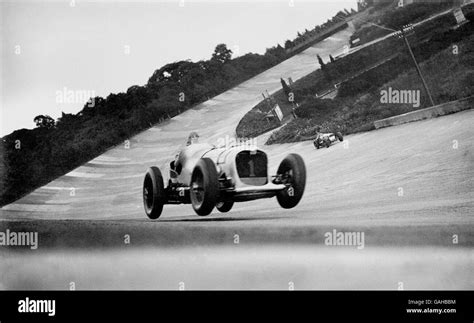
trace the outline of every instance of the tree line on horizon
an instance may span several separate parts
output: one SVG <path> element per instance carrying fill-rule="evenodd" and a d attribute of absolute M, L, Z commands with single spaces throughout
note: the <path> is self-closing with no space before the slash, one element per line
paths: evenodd
<path fill-rule="evenodd" d="M 344 20 L 357 13 L 354 9 L 349 10 L 345 9 L 337 12 L 333 17 L 329 19 L 324 23 L 316 26 L 311 30 L 306 29 L 303 33 L 297 31 L 297 37 L 292 40 L 286 40 L 284 45 L 285 50 L 290 50 L 298 44 L 305 41 L 310 39 L 315 36 L 321 33 Z"/>

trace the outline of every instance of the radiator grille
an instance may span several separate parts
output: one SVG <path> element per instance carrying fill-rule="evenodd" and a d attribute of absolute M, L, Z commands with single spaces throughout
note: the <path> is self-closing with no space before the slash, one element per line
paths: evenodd
<path fill-rule="evenodd" d="M 250 185 L 265 185 L 267 182 L 267 157 L 265 153 L 257 150 L 258 151 L 243 151 L 239 153 L 236 157 L 236 161 L 237 171 L 240 178 L 243 183 Z"/>

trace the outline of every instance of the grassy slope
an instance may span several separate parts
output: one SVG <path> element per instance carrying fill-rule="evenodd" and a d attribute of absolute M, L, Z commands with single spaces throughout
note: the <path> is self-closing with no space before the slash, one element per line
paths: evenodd
<path fill-rule="evenodd" d="M 367 10 L 367 14 L 360 20 L 355 22 L 357 30 L 351 37 L 351 41 L 355 39 L 359 39 L 356 45 L 362 45 L 392 32 L 373 25 L 369 23 L 379 24 L 383 21 L 383 25 L 392 29 L 397 29 L 404 25 L 421 21 L 438 12 L 441 12 L 453 6 L 454 0 L 439 0 L 437 1 L 432 1 L 428 7 L 425 3 L 416 3 L 405 8 L 399 8 L 394 11 L 392 6 L 397 6 L 399 2 L 397 1 L 389 6 L 383 6 L 377 9 L 373 8 Z"/>
<path fill-rule="evenodd" d="M 342 129 L 345 133 L 350 133 L 369 130 L 373 129 L 373 121 L 380 119 L 423 108 L 428 106 L 427 98 L 414 67 L 407 71 L 402 73 L 392 80 L 382 85 L 375 90 L 363 93 L 350 106 L 346 100 L 340 100 L 341 106 L 336 110 L 322 118 L 318 116 L 297 119 L 273 134 L 268 141 L 269 144 L 274 143 L 298 141 L 315 134 L 315 126 L 321 125 L 323 130 L 330 131 L 336 128 Z M 442 103 L 470 96 L 474 93 L 474 36 L 472 34 L 456 44 L 459 48 L 459 54 L 453 54 L 453 47 L 449 47 L 434 55 L 420 65 L 436 104 Z M 380 91 L 389 88 L 398 89 L 420 90 L 422 94 L 422 104 L 418 108 L 408 104 L 380 104 Z"/>
<path fill-rule="evenodd" d="M 305 97 L 323 93 L 334 87 L 334 84 L 342 82 L 356 74 L 368 69 L 391 56 L 400 46 L 398 42 L 391 40 L 386 40 L 347 56 L 337 60 L 333 63 L 326 65 L 327 69 L 327 74 L 330 75 L 330 80 L 321 69 L 319 69 L 295 82 L 292 87 L 294 91 L 296 102 L 302 103 Z M 236 132 L 239 137 L 254 137 L 279 126 L 278 121 L 268 122 L 260 111 L 267 112 L 270 110 L 270 106 L 263 100 L 244 116 L 236 128 Z M 291 110 L 291 105 L 287 100 L 284 91 L 280 90 L 272 95 L 279 105 Z M 315 57 L 315 66 L 318 64 Z"/>
<path fill-rule="evenodd" d="M 304 109 L 308 110 L 308 104 L 323 110 L 328 104 L 322 101 L 314 100 L 314 95 L 323 93 L 334 86 L 334 84 L 342 82 L 339 98 L 336 102 L 340 105 L 339 111 L 326 115 L 326 118 L 314 120 L 307 120 L 307 111 L 304 112 L 305 120 L 295 121 L 278 131 L 285 133 L 285 141 L 292 137 L 290 129 L 298 126 L 292 123 L 306 124 L 317 124 L 329 127 L 326 123 L 337 114 L 336 112 L 352 110 L 353 117 L 358 107 L 354 102 L 366 103 L 368 95 L 378 89 L 380 85 L 396 78 L 400 74 L 408 71 L 412 64 L 402 41 L 391 38 L 338 60 L 333 63 L 326 65 L 326 72 L 318 70 L 299 80 L 293 86 L 296 100 Z M 447 44 L 444 39 L 436 39 L 437 34 L 444 35 L 444 31 L 454 24 L 454 19 L 449 14 L 418 27 L 416 34 L 410 38 L 416 46 L 415 53 L 420 61 L 426 60 L 434 53 L 446 48 Z M 392 27 L 422 20 L 432 14 L 444 10 L 451 5 L 447 2 L 427 7 L 421 4 L 411 5 L 401 9 L 389 10 L 385 7 L 381 7 L 366 15 L 365 20 L 380 23 L 388 22 Z M 265 112 L 269 110 L 268 104 L 262 101 L 243 118 L 236 129 L 237 135 L 241 137 L 253 137 L 279 126 L 278 121 L 268 122 L 261 111 Z M 371 129 L 371 124 L 360 124 L 354 128 L 354 124 L 350 124 L 349 130 L 343 123 L 340 127 L 350 131 L 359 131 Z M 282 106 L 288 105 L 285 94 L 280 90 L 273 95 L 276 101 Z M 355 21 L 360 35 L 361 30 L 370 31 L 361 21 Z M 369 72 L 364 72 L 388 58 L 393 59 Z M 366 42 L 372 40 L 375 36 L 369 32 Z M 428 38 L 432 44 L 425 44 Z M 353 77 L 363 72 L 362 76 Z M 443 96 L 451 96 L 448 92 Z M 273 138 L 268 142 L 272 142 Z"/>

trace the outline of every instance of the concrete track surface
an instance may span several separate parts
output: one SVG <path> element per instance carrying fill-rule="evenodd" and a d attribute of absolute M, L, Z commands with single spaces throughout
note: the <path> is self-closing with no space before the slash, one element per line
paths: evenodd
<path fill-rule="evenodd" d="M 343 142 L 316 151 L 311 142 L 264 146 L 265 136 L 258 138 L 258 145 L 268 153 L 271 173 L 290 151 L 301 154 L 305 161 L 308 174 L 305 195 L 297 207 L 290 210 L 281 209 L 275 198 L 236 204 L 230 213 L 221 214 L 216 211 L 206 218 L 195 215 L 190 205 L 166 206 L 160 220 L 149 221 L 144 214 L 141 197 L 142 178 L 148 166 L 157 165 L 167 173 L 167 165 L 192 130 L 198 131 L 202 140 L 213 142 L 232 134 L 240 118 L 260 100 L 261 91 L 279 89 L 279 77 L 299 78 L 315 69 L 315 53 L 325 56 L 338 50 L 346 43 L 351 31 L 346 30 L 313 47 L 231 90 L 165 123 L 152 128 L 130 139 L 130 144 L 116 147 L 81 167 L 1 209 L 0 231 L 34 231 L 39 233 L 39 246 L 36 250 L 14 247 L 0 247 L 0 289 L 69 289 L 71 281 L 80 289 L 314 289 L 474 289 L 474 243 L 474 111 L 470 110 L 442 117 L 345 137 Z M 364 246 L 329 246 L 325 244 L 325 233 L 335 231 L 364 233 Z"/>

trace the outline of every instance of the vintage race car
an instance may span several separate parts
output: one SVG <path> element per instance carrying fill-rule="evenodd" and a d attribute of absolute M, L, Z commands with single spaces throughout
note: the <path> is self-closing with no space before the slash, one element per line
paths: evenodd
<path fill-rule="evenodd" d="M 146 214 L 151 219 L 156 219 L 161 215 L 164 204 L 175 204 L 190 203 L 197 214 L 203 216 L 210 214 L 215 206 L 221 213 L 230 211 L 234 203 L 272 197 L 276 196 L 277 200 L 281 207 L 288 209 L 296 206 L 301 199 L 305 188 L 306 176 L 306 171 L 303 159 L 298 154 L 289 154 L 281 162 L 275 175 L 268 174 L 268 161 L 266 153 L 253 146 L 245 146 L 239 145 L 219 148 L 208 144 L 192 144 L 181 151 L 178 158 L 170 163 L 170 178 L 166 187 L 159 167 L 150 167 L 145 176 L 143 186 L 143 201 Z"/>
<path fill-rule="evenodd" d="M 318 149 L 321 147 L 325 147 L 329 148 L 333 142 L 335 142 L 338 140 L 342 142 L 343 141 L 343 137 L 341 133 L 340 132 L 337 132 L 333 133 L 318 133 L 313 143 L 316 149 Z"/>

